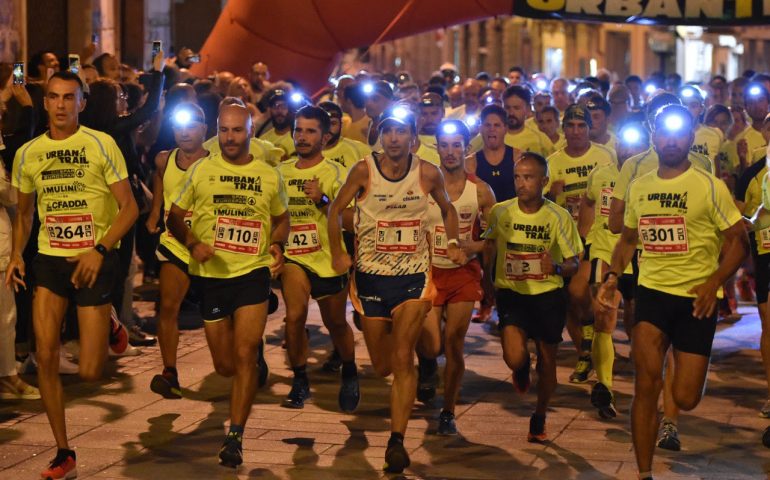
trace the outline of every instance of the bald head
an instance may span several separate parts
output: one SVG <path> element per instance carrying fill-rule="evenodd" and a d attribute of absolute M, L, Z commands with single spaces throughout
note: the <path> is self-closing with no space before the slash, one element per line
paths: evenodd
<path fill-rule="evenodd" d="M 251 114 L 245 106 L 236 104 L 229 104 L 220 106 L 218 121 L 218 137 L 223 157 L 228 160 L 234 163 L 245 163 L 248 159 L 249 144 L 252 130 L 252 119 Z"/>

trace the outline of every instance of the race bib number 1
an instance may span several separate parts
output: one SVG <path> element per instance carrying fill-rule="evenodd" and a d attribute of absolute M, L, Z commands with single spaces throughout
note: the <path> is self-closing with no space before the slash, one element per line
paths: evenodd
<path fill-rule="evenodd" d="M 385 253 L 413 253 L 417 251 L 421 228 L 421 221 L 418 219 L 414 220 L 384 221 L 381 220 L 377 221 L 377 227 L 375 247 L 375 251 Z"/>
<path fill-rule="evenodd" d="M 91 248 L 95 246 L 94 237 L 93 216 L 89 213 L 87 214 L 75 214 L 53 215 L 46 216 L 45 225 L 48 235 L 50 248 L 67 249 L 76 249 Z"/>
<path fill-rule="evenodd" d="M 291 255 L 300 255 L 312 253 L 321 250 L 321 245 L 319 240 L 319 236 L 316 224 L 302 224 L 298 225 L 291 225 L 290 230 L 289 237 L 286 248 L 287 253 Z"/>
<path fill-rule="evenodd" d="M 685 218 L 681 216 L 656 216 L 654 217 L 643 217 L 639 219 L 639 233 L 645 252 L 668 254 L 688 253 L 689 248 Z"/>
<path fill-rule="evenodd" d="M 262 223 L 258 221 L 219 216 L 217 220 L 215 232 L 214 248 L 235 253 L 253 255 L 257 255 L 259 251 L 260 240 Z"/>
<path fill-rule="evenodd" d="M 548 276 L 543 273 L 541 263 L 542 255 L 537 253 L 527 254 L 523 254 L 510 252 L 506 252 L 505 257 L 505 271 L 506 279 L 515 281 L 536 280 L 545 280 Z"/>

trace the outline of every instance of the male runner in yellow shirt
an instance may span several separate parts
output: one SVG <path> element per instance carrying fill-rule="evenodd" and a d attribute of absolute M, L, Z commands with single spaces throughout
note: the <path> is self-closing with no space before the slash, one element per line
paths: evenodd
<path fill-rule="evenodd" d="M 202 293 L 201 308 L 206 336 L 216 371 L 224 376 L 233 377 L 231 392 L 230 428 L 219 454 L 221 465 L 235 467 L 242 463 L 242 438 L 257 386 L 257 370 L 258 352 L 266 321 L 271 277 L 279 273 L 284 261 L 283 248 L 288 236 L 289 222 L 286 194 L 280 174 L 276 169 L 252 157 L 248 151 L 251 128 L 251 117 L 247 109 L 238 105 L 228 105 L 220 110 L 218 124 L 221 154 L 198 161 L 188 169 L 174 199 L 167 223 L 172 235 L 190 251 L 189 273 L 196 278 Z M 191 228 L 185 221 L 186 213 L 192 209 Z"/>
<path fill-rule="evenodd" d="M 636 320 L 631 341 L 636 374 L 632 411 L 632 439 L 641 480 L 652 479 L 652 463 L 658 426 L 657 403 L 663 384 L 663 364 L 669 345 L 673 346 L 674 358 L 673 398 L 680 409 L 690 410 L 697 406 L 703 393 L 716 324 L 717 297 L 723 284 L 738 268 L 748 252 L 748 243 L 742 219 L 724 183 L 709 173 L 693 167 L 687 156 L 694 138 L 695 121 L 685 106 L 669 105 L 659 110 L 654 120 L 653 143 L 660 159 L 659 168 L 635 180 L 628 188 L 623 230 L 613 253 L 611 265 L 597 296 L 603 311 L 615 309 L 618 277 L 629 263 L 640 240 L 643 251 L 637 290 Z"/>
<path fill-rule="evenodd" d="M 25 144 L 16 152 L 11 184 L 18 190 L 18 208 L 13 227 L 13 248 L 5 279 L 6 286 L 15 290 L 27 287 L 25 280 L 26 267 L 22 255 L 31 234 L 35 198 L 41 226 L 38 233 L 38 254 L 32 266 L 35 278 L 32 312 L 37 348 L 39 387 L 45 410 L 58 448 L 56 456 L 48 468 L 41 473 L 43 478 L 73 478 L 76 474 L 76 456 L 68 444 L 64 406 L 64 395 L 59 375 L 59 352 L 62 321 L 70 302 L 76 303 L 80 333 L 79 374 L 86 381 L 94 382 L 100 378 L 107 355 L 107 341 L 110 326 L 111 292 L 118 266 L 117 254 L 114 249 L 136 220 L 139 213 L 129 184 L 124 157 L 110 135 L 78 125 L 78 115 L 85 105 L 82 80 L 72 72 L 56 72 L 47 82 L 44 105 L 48 115 L 49 131 Z"/>
<path fill-rule="evenodd" d="M 330 203 L 336 196 L 347 173 L 342 166 L 324 158 L 321 151 L 325 142 L 329 137 L 329 116 L 321 107 L 305 106 L 295 114 L 294 139 L 298 158 L 282 163 L 279 168 L 287 192 L 291 222 L 289 237 L 285 249 L 286 262 L 281 276 L 282 292 L 286 308 L 286 340 L 288 357 L 294 376 L 291 390 L 283 404 L 287 408 L 303 408 L 305 400 L 310 397 L 310 387 L 306 371 L 308 352 L 308 340 L 305 328 L 308 311 L 308 302 L 311 297 L 318 302 L 323 323 L 329 331 L 335 348 L 342 360 L 342 381 L 338 399 L 342 412 L 353 412 L 357 407 L 360 397 L 356 368 L 353 333 L 346 320 L 346 309 L 348 289 L 348 272 L 340 275 L 333 270 L 326 215 Z"/>
<path fill-rule="evenodd" d="M 545 427 L 547 407 L 556 385 L 556 355 L 566 317 L 566 296 L 564 290 L 564 278 L 574 275 L 578 268 L 578 259 L 583 250 L 576 226 L 569 213 L 543 196 L 543 191 L 548 181 L 548 164 L 540 154 L 525 151 L 516 163 L 515 174 L 517 197 L 495 205 L 490 214 L 484 252 L 485 271 L 495 272 L 496 301 L 505 362 L 514 373 L 513 379 L 517 392 L 526 393 L 530 383 L 530 357 L 526 342 L 532 337 L 537 347 L 537 405 L 531 418 L 527 439 L 531 442 L 544 442 L 548 439 Z"/>

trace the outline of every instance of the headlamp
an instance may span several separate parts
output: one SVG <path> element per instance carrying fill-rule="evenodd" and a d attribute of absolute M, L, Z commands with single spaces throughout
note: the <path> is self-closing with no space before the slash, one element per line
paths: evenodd
<path fill-rule="evenodd" d="M 183 109 L 175 112 L 173 118 L 175 124 L 179 126 L 185 126 L 189 125 L 192 121 L 192 113 L 188 110 Z"/>
<path fill-rule="evenodd" d="M 642 137 L 642 134 L 638 128 L 633 127 L 629 127 L 624 129 L 621 136 L 623 143 L 630 145 L 638 144 Z"/>
<path fill-rule="evenodd" d="M 298 104 L 302 102 L 303 100 L 303 95 L 299 93 L 295 92 L 290 95 L 290 101 L 293 103 Z"/>
<path fill-rule="evenodd" d="M 401 120 L 405 119 L 409 116 L 409 112 L 405 107 L 401 106 L 396 106 L 392 111 L 392 116 Z"/>
<path fill-rule="evenodd" d="M 663 120 L 663 125 L 668 131 L 675 132 L 681 129 L 684 125 L 684 119 L 680 115 L 676 114 L 671 114 L 666 116 Z"/>
<path fill-rule="evenodd" d="M 487 96 L 485 102 L 488 104 L 490 104 L 494 103 L 495 100 L 493 96 Z"/>
<path fill-rule="evenodd" d="M 467 126 L 471 128 L 477 126 L 479 122 L 479 118 L 474 115 L 469 115 L 465 117 L 465 122 Z"/>
<path fill-rule="evenodd" d="M 374 87 L 373 83 L 369 82 L 363 84 L 362 91 L 363 89 L 364 94 L 369 95 L 371 95 L 374 91 Z"/>
<path fill-rule="evenodd" d="M 759 86 L 755 85 L 748 89 L 748 94 L 751 96 L 757 96 L 761 94 L 761 89 Z"/>
<path fill-rule="evenodd" d="M 548 85 L 546 81 L 542 79 L 540 79 L 536 81 L 536 88 L 539 90 L 544 90 L 546 89 Z"/>
<path fill-rule="evenodd" d="M 651 94 L 655 92 L 657 89 L 657 87 L 656 86 L 652 84 L 648 84 L 644 89 L 647 94 Z"/>
<path fill-rule="evenodd" d="M 681 91 L 681 96 L 685 98 L 692 98 L 695 94 L 694 90 L 690 88 L 686 88 Z"/>
<path fill-rule="evenodd" d="M 444 134 L 451 135 L 457 133 L 457 127 L 455 124 L 451 123 L 446 123 L 442 126 L 442 130 Z"/>

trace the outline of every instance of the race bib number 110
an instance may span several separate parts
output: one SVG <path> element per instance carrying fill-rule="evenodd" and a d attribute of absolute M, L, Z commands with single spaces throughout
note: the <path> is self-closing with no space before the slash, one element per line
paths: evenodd
<path fill-rule="evenodd" d="M 259 249 L 262 223 L 258 221 L 219 216 L 217 220 L 215 232 L 214 248 L 240 254 L 256 255 L 259 253 Z"/>

